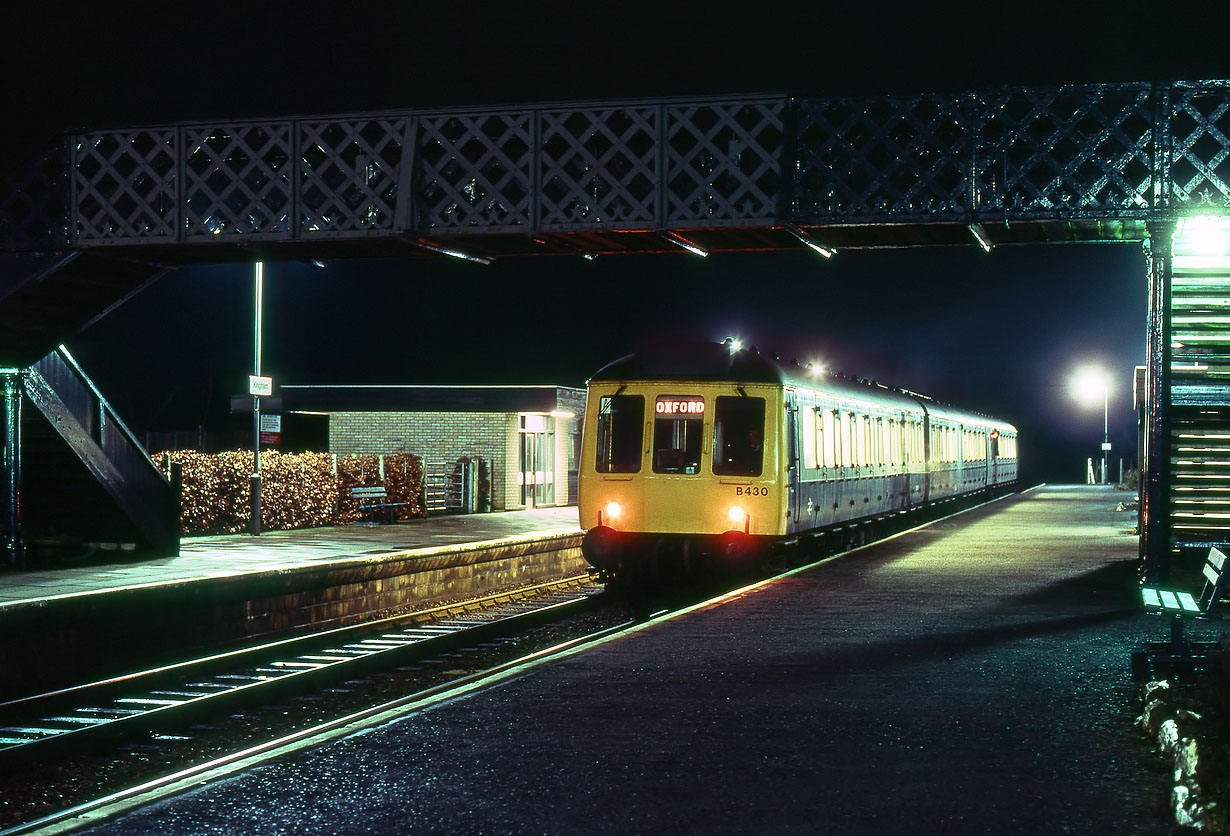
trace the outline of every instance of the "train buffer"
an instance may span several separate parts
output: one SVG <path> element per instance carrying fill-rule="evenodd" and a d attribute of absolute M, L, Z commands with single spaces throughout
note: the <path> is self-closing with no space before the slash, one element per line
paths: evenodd
<path fill-rule="evenodd" d="M 350 491 L 351 497 L 356 500 L 360 512 L 365 513 L 368 519 L 355 523 L 362 525 L 378 525 L 382 522 L 394 522 L 393 509 L 410 504 L 403 502 L 389 502 L 385 486 L 370 486 L 352 487 Z"/>
<path fill-rule="evenodd" d="M 1216 611 L 1226 583 L 1227 556 L 1216 545 L 1210 549 L 1203 567 L 1205 583 L 1198 598 L 1187 592 L 1156 585 L 1141 586 L 1142 602 L 1146 613 L 1170 617 L 1170 642 L 1149 643 L 1144 650 L 1133 653 L 1132 662 L 1133 674 L 1138 679 L 1171 675 L 1181 679 L 1203 670 L 1207 662 L 1220 645 L 1216 642 L 1195 642 L 1187 640 L 1184 630 L 1184 620 L 1211 618 Z"/>

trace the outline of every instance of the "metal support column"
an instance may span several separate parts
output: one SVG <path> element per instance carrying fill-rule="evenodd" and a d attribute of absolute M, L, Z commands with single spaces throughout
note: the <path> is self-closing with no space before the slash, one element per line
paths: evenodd
<path fill-rule="evenodd" d="M 5 427 L 3 465 L 4 533 L 5 565 L 11 569 L 25 569 L 25 552 L 21 534 L 21 410 L 24 385 L 22 370 L 9 369 L 0 372 L 3 376 Z"/>
<path fill-rule="evenodd" d="M 257 537 L 261 532 L 262 513 L 260 443 L 260 397 L 253 393 L 253 472 L 250 479 L 250 533 Z M 263 262 L 256 262 L 254 276 L 254 376 L 259 377 L 261 373 L 261 357 L 262 353 L 261 336 L 263 296 Z"/>
<path fill-rule="evenodd" d="M 1170 547 L 1170 400 L 1171 378 L 1171 307 L 1175 221 L 1149 221 L 1147 248 L 1149 266 L 1146 391 L 1143 434 L 1144 438 L 1141 508 L 1141 542 L 1142 574 L 1145 582 L 1156 583 L 1166 580 Z"/>

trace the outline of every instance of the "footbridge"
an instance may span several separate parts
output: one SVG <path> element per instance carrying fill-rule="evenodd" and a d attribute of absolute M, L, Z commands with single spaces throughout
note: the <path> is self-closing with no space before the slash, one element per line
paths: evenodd
<path fill-rule="evenodd" d="M 780 96 L 580 102 L 449 110 L 407 110 L 138 127 L 76 134 L 0 183 L 0 364 L 4 366 L 6 549 L 12 561 L 38 509 L 61 500 L 22 490 L 22 426 L 62 426 L 65 408 L 39 402 L 39 366 L 76 366 L 57 346 L 169 269 L 192 262 L 365 257 L 502 259 L 534 256 L 585 257 L 630 253 L 764 251 L 809 247 L 823 256 L 840 249 L 948 245 L 979 247 L 1094 241 L 1142 242 L 1149 256 L 1148 362 L 1144 419 L 1143 552 L 1148 573 L 1161 573 L 1172 547 L 1230 539 L 1230 260 L 1203 242 L 1202 230 L 1227 231 L 1221 220 L 1190 222 L 1189 217 L 1230 213 L 1230 81 L 1010 87 L 953 94 L 810 98 Z M 115 464 L 102 450 L 131 434 L 84 429 L 74 450 L 103 439 L 87 457 Z M 140 544 L 166 549 L 162 530 L 125 511 Z M 107 490 L 119 506 L 134 489 L 116 476 Z M 96 391 L 82 415 L 111 415 Z M 153 491 L 145 503 L 165 516 L 166 500 Z M 85 373 L 70 389 L 92 391 Z M 85 421 L 112 428 L 115 418 Z"/>

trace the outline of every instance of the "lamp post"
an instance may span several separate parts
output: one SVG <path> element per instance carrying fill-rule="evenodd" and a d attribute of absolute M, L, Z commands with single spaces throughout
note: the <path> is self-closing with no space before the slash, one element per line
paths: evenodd
<path fill-rule="evenodd" d="M 1109 377 L 1104 371 L 1094 368 L 1088 368 L 1079 372 L 1073 382 L 1073 389 L 1075 396 L 1086 403 L 1095 402 L 1096 397 L 1100 394 L 1103 401 L 1104 411 L 1104 439 L 1102 445 L 1102 465 L 1101 484 L 1108 484 L 1108 459 L 1111 446 L 1108 433 Z"/>
<path fill-rule="evenodd" d="M 257 389 L 257 382 L 261 375 L 261 333 L 263 298 L 263 261 L 255 263 L 254 282 L 255 297 L 254 302 L 254 372 L 250 384 L 250 391 L 253 397 L 253 472 L 250 479 L 251 514 L 250 519 L 250 533 L 254 536 L 259 536 L 261 527 L 261 483 L 260 460 L 260 399 Z"/>

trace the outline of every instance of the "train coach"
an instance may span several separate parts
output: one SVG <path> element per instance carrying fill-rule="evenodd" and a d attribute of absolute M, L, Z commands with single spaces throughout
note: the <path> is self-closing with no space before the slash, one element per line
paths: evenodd
<path fill-rule="evenodd" d="M 584 530 L 583 551 L 590 563 L 608 576 L 630 575 L 665 560 L 696 569 L 744 564 L 799 538 L 886 518 L 1011 485 L 1017 477 L 1017 431 L 1011 424 L 933 402 L 924 396 L 786 364 L 733 344 L 702 343 L 628 355 L 600 369 L 589 382 L 578 486 L 579 526 Z"/>

